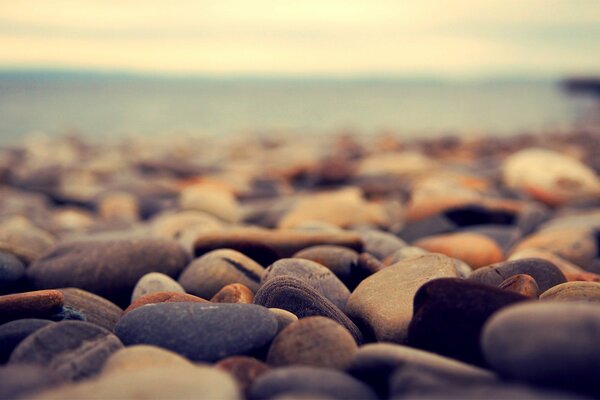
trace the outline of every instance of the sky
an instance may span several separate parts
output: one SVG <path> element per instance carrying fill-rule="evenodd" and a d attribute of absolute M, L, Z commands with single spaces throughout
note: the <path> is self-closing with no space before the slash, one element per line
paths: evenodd
<path fill-rule="evenodd" d="M 339 75 L 373 74 L 462 76 L 600 74 L 600 0 L 306 0 L 300 1 L 278 0 L 151 0 L 0 0 L 0 69 L 34 68 L 83 69 L 153 73 Z"/>

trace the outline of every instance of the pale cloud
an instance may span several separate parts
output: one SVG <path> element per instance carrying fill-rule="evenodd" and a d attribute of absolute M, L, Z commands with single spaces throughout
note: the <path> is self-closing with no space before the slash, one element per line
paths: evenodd
<path fill-rule="evenodd" d="M 595 0 L 490 0 L 486 1 L 464 0 L 445 1 L 327 0 L 294 2 L 281 0 L 225 0 L 213 1 L 161 0 L 147 1 L 23 0 L 0 2 L 0 66 L 53 67 L 123 69 L 157 72 L 340 74 L 369 73 L 425 73 L 459 75 L 498 73 L 540 72 L 549 74 L 594 72 L 600 69 L 600 4 Z"/>

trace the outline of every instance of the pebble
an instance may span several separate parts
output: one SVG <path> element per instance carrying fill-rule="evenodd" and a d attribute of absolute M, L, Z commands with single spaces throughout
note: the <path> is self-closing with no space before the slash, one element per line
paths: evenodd
<path fill-rule="evenodd" d="M 462 260 L 474 269 L 480 268 L 504 260 L 503 250 L 498 243 L 484 235 L 468 232 L 463 232 L 426 237 L 414 242 L 415 246 L 422 248 L 430 252 L 445 254 L 450 257 Z"/>
<path fill-rule="evenodd" d="M 333 272 L 319 263 L 308 260 L 292 258 L 285 258 L 277 261 L 267 268 L 262 278 L 263 284 L 276 277 L 287 276 L 293 277 L 303 281 L 329 300 L 343 311 L 350 295 L 348 288 L 337 278 Z"/>
<path fill-rule="evenodd" d="M 317 245 L 339 245 L 360 251 L 362 247 L 361 239 L 358 235 L 344 231 L 336 232 L 318 232 L 280 229 L 272 230 L 257 228 L 232 228 L 223 230 L 204 233 L 199 234 L 194 245 L 195 255 L 200 256 L 213 250 L 225 248 L 236 250 L 244 254 L 264 266 L 268 266 L 280 258 L 291 257 L 300 250 Z"/>
<path fill-rule="evenodd" d="M 144 368 L 168 367 L 187 366 L 193 365 L 189 360 L 178 354 L 160 347 L 149 345 L 133 345 L 121 349 L 111 354 L 105 362 L 102 368 L 102 374 L 113 373 L 120 373 L 124 371 L 133 371 Z"/>
<path fill-rule="evenodd" d="M 128 304 L 134 287 L 140 278 L 149 272 L 161 272 L 174 277 L 188 264 L 188 256 L 180 245 L 167 239 L 138 238 L 136 239 L 101 240 L 90 240 L 60 244 L 38 259 L 28 268 L 27 274 L 34 286 L 41 289 L 55 287 L 76 287 L 99 295 L 120 305 Z"/>
<path fill-rule="evenodd" d="M 238 283 L 234 283 L 225 286 L 214 295 L 210 300 L 211 302 L 216 303 L 230 303 L 251 304 L 253 303 L 254 295 L 253 291 L 245 285 Z"/>
<path fill-rule="evenodd" d="M 154 272 L 150 272 L 141 277 L 136 284 L 132 292 L 131 301 L 132 302 L 145 295 L 158 292 L 174 292 L 185 293 L 185 291 L 180 284 L 169 276 L 162 273 Z"/>
<path fill-rule="evenodd" d="M 408 330 L 408 344 L 412 346 L 461 360 L 465 362 L 477 365 L 485 364 L 480 348 L 479 341 L 482 328 L 489 317 L 502 308 L 517 302 L 528 300 L 525 296 L 512 292 L 465 280 L 447 278 L 426 282 L 416 293 L 414 299 L 414 314 Z"/>
<path fill-rule="evenodd" d="M 528 258 L 539 258 L 547 261 L 553 264 L 564 274 L 568 281 L 591 281 L 600 282 L 600 275 L 589 272 L 553 253 L 544 250 L 529 248 L 531 249 L 526 249 L 512 253 L 508 260 L 510 261 Z"/>
<path fill-rule="evenodd" d="M 139 298 L 128 306 L 124 311 L 124 314 L 126 314 L 133 310 L 145 305 L 151 304 L 166 303 L 180 303 L 184 302 L 205 303 L 209 303 L 209 301 L 196 296 L 184 293 L 174 292 L 158 292 L 143 296 Z"/>
<path fill-rule="evenodd" d="M 14 289 L 19 282 L 25 275 L 25 265 L 15 256 L 7 252 L 0 251 L 0 293 L 1 293 L 7 290 Z"/>
<path fill-rule="evenodd" d="M 125 221 L 130 222 L 138 220 L 140 215 L 140 209 L 137 198 L 132 194 L 125 192 L 113 192 L 102 196 L 97 208 L 99 216 L 103 219 L 111 221 Z"/>
<path fill-rule="evenodd" d="M 437 254 L 430 254 L 399 262 L 380 271 L 362 281 L 352 293 L 346 307 L 347 314 L 361 326 L 367 327 L 377 341 L 403 342 L 407 336 L 409 324 L 413 314 L 413 298 L 420 286 L 429 281 L 438 278 L 459 276 L 451 258 Z"/>
<path fill-rule="evenodd" d="M 354 339 L 347 329 L 331 319 L 319 316 L 314 316 L 301 319 L 292 323 L 277 335 L 270 346 L 267 358 L 267 363 L 273 366 L 306 365 L 344 370 L 350 363 L 357 349 L 357 345 Z"/>
<path fill-rule="evenodd" d="M 553 264 L 547 261 L 540 259 L 531 258 L 504 262 L 492 265 L 476 270 L 469 276 L 469 280 L 497 287 L 505 280 L 515 275 L 526 274 L 534 278 L 541 292 L 566 281 L 566 276 Z"/>
<path fill-rule="evenodd" d="M 0 399 L 12 399 L 29 398 L 39 392 L 62 384 L 65 380 L 52 369 L 36 365 L 20 364 L 0 367 Z"/>
<path fill-rule="evenodd" d="M 358 232 L 363 244 L 363 251 L 372 255 L 381 261 L 403 247 L 407 246 L 406 242 L 391 233 L 372 229 L 358 230 Z"/>
<path fill-rule="evenodd" d="M 232 356 L 222 360 L 215 364 L 215 367 L 229 373 L 230 375 L 234 377 L 242 392 L 247 396 L 249 393 L 250 388 L 258 377 L 270 370 L 269 366 L 256 358 L 244 356 Z"/>
<path fill-rule="evenodd" d="M 20 319 L 5 323 L 0 326 L 0 364 L 3 364 L 7 362 L 11 354 L 21 341 L 35 331 L 52 323 L 52 321 L 40 319 L 32 319 L 26 318 L 24 319 Z"/>
<path fill-rule="evenodd" d="M 77 384 L 66 385 L 41 393 L 32 399 L 37 400 L 88 399 L 92 400 L 123 399 L 148 400 L 155 399 L 174 399 L 191 400 L 200 398 L 227 400 L 242 400 L 235 380 L 228 374 L 218 369 L 206 366 L 195 366 L 169 365 L 150 368 L 132 369 L 118 373 L 104 374 L 97 379 L 88 380 Z"/>
<path fill-rule="evenodd" d="M 205 184 L 192 185 L 183 189 L 180 195 L 179 202 L 183 210 L 193 210 L 205 212 L 227 222 L 235 222 L 239 220 L 240 216 L 239 205 L 234 195 L 228 191 L 213 185 Z"/>
<path fill-rule="evenodd" d="M 64 321 L 51 324 L 35 331 L 24 339 L 14 350 L 10 358 L 10 363 L 29 363 L 49 367 L 67 380 L 74 381 L 91 377 L 99 372 L 107 358 L 114 352 L 123 347 L 121 341 L 109 331 L 94 324 L 78 321 Z"/>
<path fill-rule="evenodd" d="M 65 288 L 60 290 L 64 297 L 64 303 L 63 308 L 75 313 L 80 316 L 83 320 L 100 326 L 110 331 L 112 331 L 116 323 L 123 313 L 122 309 L 108 300 L 102 297 L 81 289 L 75 288 Z"/>
<path fill-rule="evenodd" d="M 21 224 L 20 222 L 14 223 L 8 223 L 0 224 L 0 251 L 10 253 L 17 257 L 26 264 L 30 264 L 32 262 L 53 246 L 56 240 L 51 234 L 44 230 L 36 227 L 28 223 Z"/>
<path fill-rule="evenodd" d="M 280 332 L 289 325 L 294 322 L 298 321 L 298 317 L 294 314 L 286 310 L 278 308 L 269 308 L 269 311 L 273 313 L 277 320 L 278 326 L 278 333 Z"/>
<path fill-rule="evenodd" d="M 45 318 L 53 316 L 62 309 L 64 302 L 64 297 L 63 293 L 57 290 L 42 290 L 38 291 L 26 292 L 0 296 L 0 323 L 7 322 L 15 319 L 28 318 Z"/>
<path fill-rule="evenodd" d="M 337 307 L 313 288 L 302 281 L 296 278 L 288 276 L 280 276 L 272 279 L 265 283 L 255 295 L 254 303 L 270 308 L 277 308 L 289 311 L 294 314 L 300 319 L 312 316 L 321 316 L 329 318 L 337 322 L 346 328 L 352 335 L 357 343 L 362 343 L 363 339 L 363 335 L 357 326 Z"/>
<path fill-rule="evenodd" d="M 339 279 L 345 283 L 351 281 L 353 272 L 355 271 L 358 261 L 359 254 L 355 251 L 346 247 L 329 245 L 321 245 L 309 247 L 294 254 L 293 257 L 313 261 L 325 266 L 333 272 Z"/>
<path fill-rule="evenodd" d="M 222 228 L 223 223 L 213 216 L 204 212 L 189 210 L 187 211 L 180 211 L 172 213 L 168 213 L 160 214 L 154 217 L 151 222 L 151 228 L 153 233 L 157 236 L 173 239 L 183 236 L 185 232 L 191 231 L 214 230 Z"/>
<path fill-rule="evenodd" d="M 600 302 L 600 283 L 596 282 L 567 282 L 555 286 L 542 293 L 540 296 L 540 300 L 552 301 L 569 302 L 574 301 L 596 303 Z"/>
<path fill-rule="evenodd" d="M 351 399 L 376 400 L 377 396 L 370 387 L 358 380 L 346 374 L 336 370 L 318 367 L 296 366 L 290 366 L 270 370 L 256 379 L 250 390 L 249 398 L 253 400 L 272 399 L 286 394 L 301 393 L 310 398 L 321 396 L 327 396 L 340 399 Z"/>
<path fill-rule="evenodd" d="M 510 277 L 503 281 L 498 287 L 502 289 L 514 292 L 530 298 L 538 298 L 540 294 L 540 290 L 538 285 L 534 278 L 529 275 L 525 274 L 518 274 Z"/>
<path fill-rule="evenodd" d="M 168 349 L 195 361 L 213 362 L 232 355 L 245 355 L 259 350 L 270 342 L 277 332 L 277 322 L 273 314 L 266 309 L 257 305 L 241 304 L 161 303 L 138 308 L 125 314 L 115 328 L 115 332 L 125 345 L 142 344 L 150 344 Z"/>
<path fill-rule="evenodd" d="M 545 386 L 554 386 L 589 393 L 595 396 L 600 395 L 600 385 L 596 375 L 600 367 L 600 349 L 597 345 L 597 339 L 600 334 L 600 309 L 594 304 L 580 303 L 532 302 L 508 307 L 492 316 L 484 328 L 481 341 L 484 355 L 490 366 L 502 376 Z"/>
<path fill-rule="evenodd" d="M 225 286 L 232 283 L 242 283 L 254 292 L 258 289 L 265 271 L 263 267 L 250 258 L 237 251 L 229 249 L 219 249 L 207 253 L 195 260 L 183 271 L 178 280 L 182 287 L 189 293 L 204 298 L 210 299 L 220 290 Z"/>

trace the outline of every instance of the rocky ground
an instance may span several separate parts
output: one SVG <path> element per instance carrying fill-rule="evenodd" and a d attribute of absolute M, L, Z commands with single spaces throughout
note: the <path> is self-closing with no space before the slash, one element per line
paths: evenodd
<path fill-rule="evenodd" d="M 580 133 L 481 139 L 449 137 L 408 141 L 389 136 L 362 138 L 346 136 L 247 139 L 137 138 L 93 143 L 76 137 L 33 137 L 0 152 L 0 397 L 45 399 L 108 398 L 145 399 L 215 399 L 592 398 L 600 396 L 600 136 L 596 133 Z"/>

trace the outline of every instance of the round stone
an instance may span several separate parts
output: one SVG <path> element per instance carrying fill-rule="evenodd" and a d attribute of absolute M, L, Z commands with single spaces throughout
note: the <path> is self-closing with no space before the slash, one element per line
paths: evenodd
<path fill-rule="evenodd" d="M 438 278 L 458 276 L 453 260 L 443 255 L 437 254 L 429 254 L 403 261 L 383 269 L 362 281 L 351 295 L 347 304 L 346 311 L 351 318 L 369 330 L 378 341 L 401 342 L 405 340 L 413 313 L 413 298 L 418 289 L 426 282 Z"/>
<path fill-rule="evenodd" d="M 60 244 L 34 262 L 27 270 L 28 277 L 37 288 L 66 287 L 76 287 L 97 294 L 121 305 L 129 303 L 133 288 L 140 278 L 149 272 L 161 272 L 174 277 L 188 264 L 188 256 L 180 245 L 168 239 L 136 238 L 137 239 L 90 240 Z"/>
<path fill-rule="evenodd" d="M 359 254 L 355 251 L 346 247 L 329 245 L 321 245 L 317 246 L 313 246 L 300 251 L 293 255 L 294 258 L 299 258 L 313 261 L 325 266 L 329 269 L 341 280 L 346 283 L 351 279 L 353 271 L 355 270 Z"/>
<path fill-rule="evenodd" d="M 350 293 L 348 289 L 329 269 L 318 263 L 309 260 L 288 258 L 286 259 L 280 259 L 268 267 L 262 279 L 263 283 L 280 276 L 289 276 L 294 277 L 303 281 L 321 294 L 343 311 L 350 295 Z"/>
<path fill-rule="evenodd" d="M 492 265 L 476 270 L 469 276 L 469 280 L 497 287 L 505 280 L 515 275 L 526 274 L 534 278 L 540 290 L 544 291 L 561 283 L 566 282 L 566 278 L 562 272 L 553 264 L 547 261 L 540 259 L 531 258 L 504 262 Z"/>
<path fill-rule="evenodd" d="M 278 334 L 271 345 L 267 357 L 267 362 L 271 365 L 279 367 L 297 364 L 306 365 L 344 370 L 349 364 L 358 348 L 351 334 L 343 326 L 328 318 L 316 316 L 301 319 L 291 324 Z"/>
<path fill-rule="evenodd" d="M 210 299 L 211 302 L 216 303 L 230 303 L 251 304 L 253 303 L 254 295 L 253 291 L 246 286 L 242 284 L 238 283 L 234 283 L 225 286 Z"/>
<path fill-rule="evenodd" d="M 14 224 L 7 223 L 0 226 L 0 251 L 12 254 L 22 260 L 25 264 L 29 264 L 53 246 L 56 240 L 51 234 L 28 223 L 22 225 L 18 223 Z"/>
<path fill-rule="evenodd" d="M 289 325 L 294 322 L 298 321 L 298 317 L 294 314 L 286 310 L 281 309 L 277 308 L 269 308 L 269 311 L 273 313 L 277 320 L 278 324 L 278 333 L 280 332 Z"/>
<path fill-rule="evenodd" d="M 251 386 L 258 377 L 270 370 L 270 366 L 255 358 L 244 356 L 232 356 L 222 360 L 215 364 L 215 367 L 227 372 L 235 378 L 243 393 L 247 395 Z"/>
<path fill-rule="evenodd" d="M 52 316 L 61 310 L 64 303 L 64 295 L 59 290 L 42 290 L 36 291 L 0 296 L 0 323 L 6 322 L 17 319 L 28 318 L 44 318 Z"/>
<path fill-rule="evenodd" d="M 193 210 L 205 212 L 227 222 L 236 222 L 239 218 L 240 211 L 238 203 L 234 195 L 230 192 L 221 188 L 207 184 L 197 184 L 186 187 L 181 193 L 179 201 L 182 209 L 187 210 Z"/>
<path fill-rule="evenodd" d="M 191 366 L 192 364 L 190 361 L 178 354 L 160 347 L 148 345 L 133 345 L 121 349 L 111 354 L 104 364 L 102 370 L 102 374 L 111 373 L 121 373 L 124 371 L 136 370 L 146 368 L 167 367 L 184 365 Z"/>
<path fill-rule="evenodd" d="M 3 291 L 7 289 L 11 289 L 15 285 L 24 277 L 25 273 L 25 267 L 23 263 L 15 256 L 7 252 L 0 251 L 0 291 Z"/>
<path fill-rule="evenodd" d="M 311 316 L 323 316 L 331 319 L 339 323 L 347 329 L 352 335 L 357 343 L 362 343 L 363 337 L 361 332 L 351 320 L 337 307 L 313 288 L 302 281 L 296 278 L 288 276 L 280 276 L 272 279 L 265 283 L 255 295 L 254 303 L 270 308 L 278 308 L 286 310 L 294 314 L 300 319 Z"/>
<path fill-rule="evenodd" d="M 459 279 L 438 279 L 426 283 L 416 292 L 414 299 L 414 314 L 408 330 L 408 343 L 412 346 L 478 365 L 485 365 L 479 343 L 480 334 L 484 324 L 491 315 L 504 307 L 517 302 L 528 300 L 526 296 L 489 286 Z"/>
<path fill-rule="evenodd" d="M 374 256 L 380 260 L 384 259 L 403 247 L 408 246 L 405 242 L 391 233 L 376 230 L 368 229 L 359 231 L 360 237 L 363 243 L 363 251 Z"/>
<path fill-rule="evenodd" d="M 76 380 L 88 378 L 98 373 L 106 360 L 112 353 L 123 347 L 119 339 L 109 331 L 96 325 L 85 322 L 75 321 L 64 321 L 49 325 L 37 330 L 22 341 L 15 349 L 10 358 L 10 363 L 29 363 L 48 367 L 68 380 Z"/>
<path fill-rule="evenodd" d="M 600 391 L 600 384 L 597 378 L 597 372 L 600 368 L 600 349 L 597 345 L 597 339 L 600 334 L 600 309 L 594 304 L 580 303 L 532 302 L 509 307 L 494 315 L 487 323 L 483 331 L 481 343 L 484 355 L 491 367 L 503 376 L 546 386 L 557 386 L 591 393 L 597 396 Z"/>
<path fill-rule="evenodd" d="M 226 285 L 234 283 L 242 283 L 253 291 L 258 290 L 262 278 L 264 274 L 264 268 L 253 260 L 238 251 L 227 249 L 220 249 L 212 251 L 193 261 L 183 272 L 179 278 L 179 282 L 187 292 L 203 298 L 211 298 Z"/>
<path fill-rule="evenodd" d="M 184 293 L 174 292 L 158 292 L 143 296 L 139 298 L 131 304 L 125 309 L 124 314 L 126 314 L 133 310 L 145 305 L 149 304 L 166 303 L 181 303 L 185 302 L 204 303 L 209 303 L 209 301 L 196 296 Z"/>
<path fill-rule="evenodd" d="M 370 387 L 358 380 L 346 374 L 336 370 L 316 367 L 298 366 L 293 366 L 273 369 L 259 376 L 250 389 L 250 399 L 254 400 L 276 398 L 288 394 L 301 393 L 310 398 L 322 396 L 340 399 L 355 399 L 374 400 L 378 398 Z"/>
<path fill-rule="evenodd" d="M 158 292 L 174 292 L 185 293 L 185 291 L 178 282 L 163 273 L 151 272 L 141 277 L 134 287 L 130 302 L 132 302 L 145 295 Z"/>
<path fill-rule="evenodd" d="M 542 293 L 540 296 L 540 300 L 549 300 L 565 302 L 575 301 L 580 302 L 600 303 L 600 282 L 567 282 L 555 286 Z"/>
<path fill-rule="evenodd" d="M 0 325 L 0 364 L 6 363 L 14 349 L 18 346 L 19 343 L 32 333 L 43 327 L 53 323 L 52 321 L 40 319 L 19 319 Z"/>
<path fill-rule="evenodd" d="M 277 320 L 266 308 L 255 305 L 240 304 L 161 303 L 138 308 L 125 314 L 114 329 L 125 345 L 148 344 L 166 348 L 192 360 L 213 362 L 232 355 L 246 355 L 259 350 L 270 342 L 277 332 Z"/>

